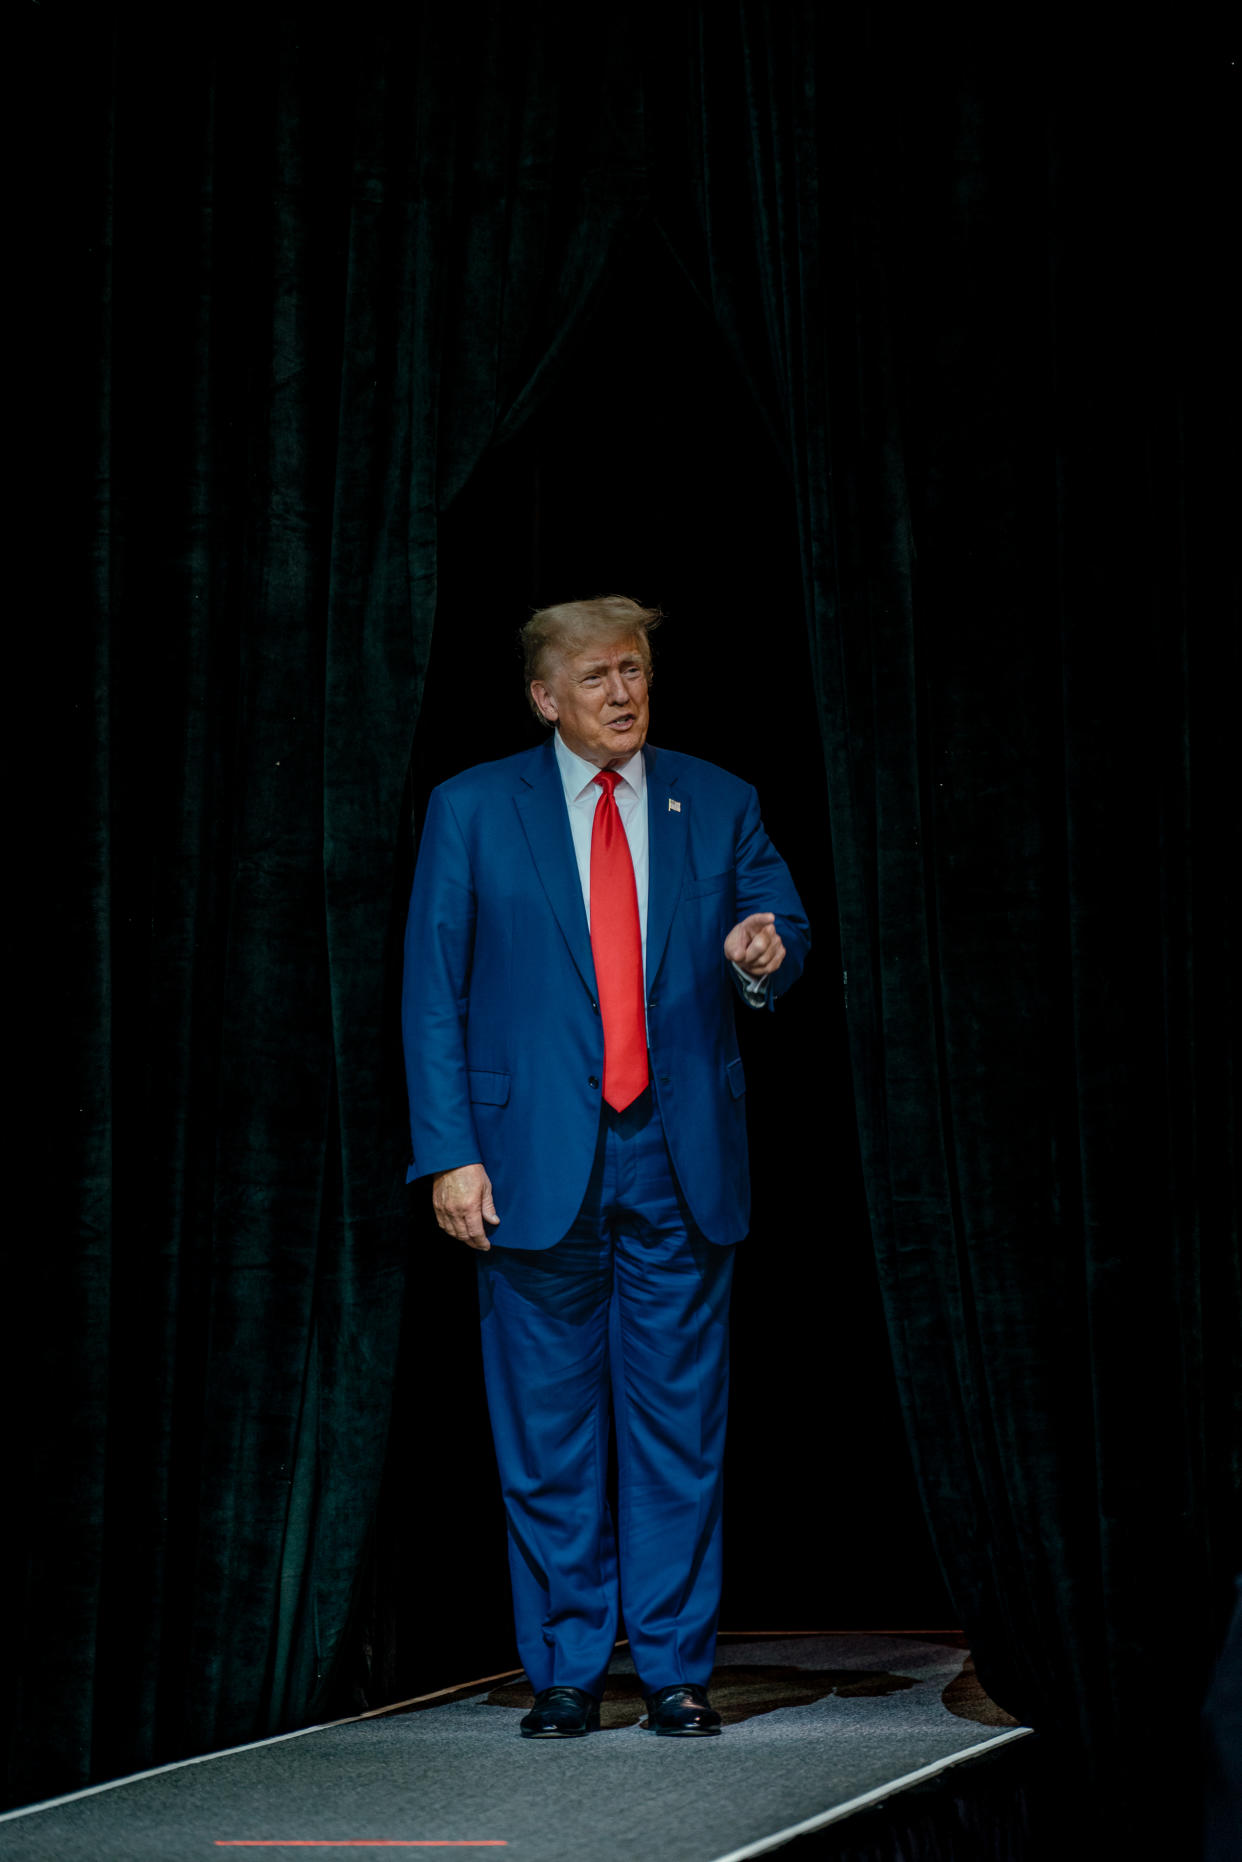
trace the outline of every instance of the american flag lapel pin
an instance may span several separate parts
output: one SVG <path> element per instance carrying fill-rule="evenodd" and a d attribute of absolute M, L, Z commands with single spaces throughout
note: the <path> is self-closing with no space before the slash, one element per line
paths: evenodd
<path fill-rule="evenodd" d="M 681 813 L 681 803 L 670 797 L 668 801 L 668 808 L 670 812 Z"/>

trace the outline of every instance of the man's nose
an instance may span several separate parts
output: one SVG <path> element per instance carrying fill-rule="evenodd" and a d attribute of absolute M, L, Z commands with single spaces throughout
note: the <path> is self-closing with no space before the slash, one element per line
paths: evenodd
<path fill-rule="evenodd" d="M 619 672 L 615 672 L 609 678 L 608 689 L 608 701 L 613 704 L 625 704 L 628 699 L 628 691 L 624 680 Z"/>

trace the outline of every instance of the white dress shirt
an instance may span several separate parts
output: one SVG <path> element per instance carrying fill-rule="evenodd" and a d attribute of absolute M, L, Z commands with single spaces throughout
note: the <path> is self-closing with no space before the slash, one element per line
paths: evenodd
<path fill-rule="evenodd" d="M 590 866 L 594 813 L 604 789 L 596 781 L 600 769 L 569 749 L 557 729 L 554 733 L 555 752 L 562 780 L 588 926 L 590 922 Z M 648 820 L 644 759 L 641 749 L 614 770 L 619 778 L 614 793 L 633 862 L 639 914 L 645 979 L 649 882 Z M 732 965 L 745 1000 L 754 1007 L 764 1006 L 769 979 L 750 977 L 737 964 Z"/>

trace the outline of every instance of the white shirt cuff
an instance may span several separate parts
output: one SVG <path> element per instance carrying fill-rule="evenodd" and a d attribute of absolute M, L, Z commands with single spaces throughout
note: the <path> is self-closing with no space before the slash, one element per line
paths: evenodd
<path fill-rule="evenodd" d="M 731 964 L 741 987 L 741 992 L 748 1005 L 761 1008 L 766 1002 L 770 977 L 752 978 L 736 963 Z"/>

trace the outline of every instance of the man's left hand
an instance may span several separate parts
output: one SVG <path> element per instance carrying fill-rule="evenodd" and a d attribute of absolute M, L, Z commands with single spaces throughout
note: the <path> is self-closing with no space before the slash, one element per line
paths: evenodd
<path fill-rule="evenodd" d="M 751 977 L 760 978 L 771 975 L 779 968 L 785 957 L 785 946 L 775 927 L 775 913 L 753 913 L 734 927 L 725 939 L 724 954 L 727 960 L 736 964 Z"/>

